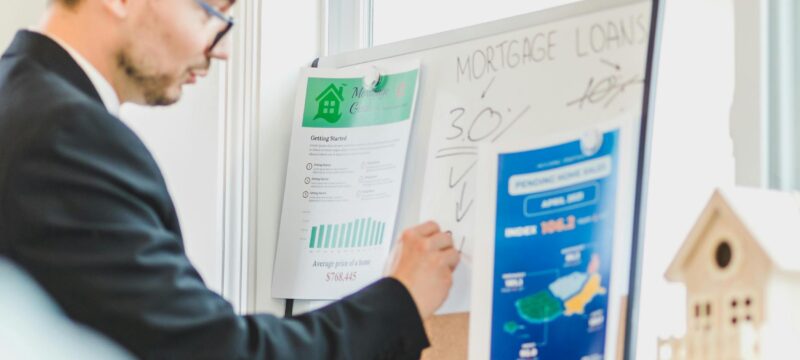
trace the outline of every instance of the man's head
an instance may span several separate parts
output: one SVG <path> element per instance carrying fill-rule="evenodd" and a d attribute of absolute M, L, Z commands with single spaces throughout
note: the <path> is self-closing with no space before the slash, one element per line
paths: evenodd
<path fill-rule="evenodd" d="M 219 33 L 230 25 L 223 19 L 235 0 L 51 0 L 51 6 L 43 24 L 44 31 L 65 41 L 78 50 L 111 82 L 122 101 L 151 105 L 167 105 L 178 101 L 182 93 L 182 85 L 196 82 L 196 78 L 207 74 L 212 58 L 226 59 L 228 54 L 224 40 L 211 48 Z"/>
<path fill-rule="evenodd" d="M 68 7 L 74 6 L 76 4 L 81 0 L 48 0 L 48 4 L 51 5 L 56 2 L 61 3 Z"/>

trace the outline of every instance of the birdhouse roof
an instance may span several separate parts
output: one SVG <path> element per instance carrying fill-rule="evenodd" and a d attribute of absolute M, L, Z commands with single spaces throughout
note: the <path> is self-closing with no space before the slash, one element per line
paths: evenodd
<path fill-rule="evenodd" d="M 682 281 L 684 277 L 684 269 L 690 256 L 704 239 L 705 230 L 713 219 L 716 212 L 728 212 L 746 229 L 757 244 L 766 253 L 777 268 L 788 271 L 800 271 L 800 197 L 797 193 L 753 188 L 737 187 L 716 190 L 695 224 L 666 272 L 666 277 L 671 281 Z"/>

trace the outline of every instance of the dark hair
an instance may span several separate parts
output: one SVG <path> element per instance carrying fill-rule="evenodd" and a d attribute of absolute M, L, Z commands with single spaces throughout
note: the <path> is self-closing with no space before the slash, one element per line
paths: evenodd
<path fill-rule="evenodd" d="M 78 4 L 81 0 L 48 0 L 48 3 L 51 4 L 58 2 L 66 6 L 67 7 L 73 7 Z"/>

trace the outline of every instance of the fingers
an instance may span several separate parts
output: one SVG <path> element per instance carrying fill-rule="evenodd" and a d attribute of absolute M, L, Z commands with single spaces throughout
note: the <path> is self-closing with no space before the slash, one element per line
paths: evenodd
<path fill-rule="evenodd" d="M 417 233 L 425 237 L 433 235 L 440 231 L 439 225 L 435 222 L 429 221 L 418 226 L 414 229 Z"/>
<path fill-rule="evenodd" d="M 433 249 L 437 250 L 441 250 L 453 247 L 453 241 L 452 237 L 449 232 L 444 233 L 440 233 L 436 234 L 430 238 L 431 245 Z"/>
<path fill-rule="evenodd" d="M 447 264 L 451 271 L 454 270 L 457 266 L 460 260 L 460 253 L 455 249 L 453 248 L 449 248 L 451 249 L 446 250 L 443 255 L 445 263 Z"/>

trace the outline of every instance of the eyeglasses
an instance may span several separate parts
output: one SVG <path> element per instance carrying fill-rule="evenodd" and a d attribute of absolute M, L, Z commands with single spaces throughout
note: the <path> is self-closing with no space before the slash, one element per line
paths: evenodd
<path fill-rule="evenodd" d="M 209 15 L 220 19 L 226 24 L 225 28 L 218 33 L 215 38 L 208 50 L 211 51 L 224 37 L 232 28 L 234 25 L 234 20 L 232 16 L 227 16 L 209 4 L 205 1 L 201 0 L 195 0 L 195 2 L 203 8 Z"/>

